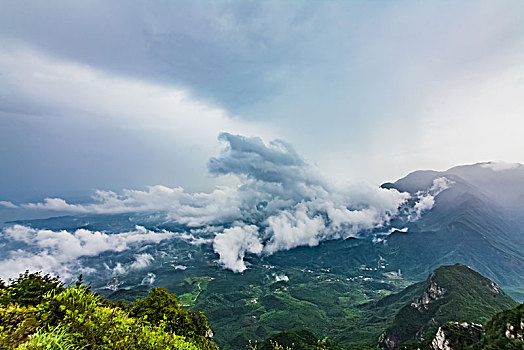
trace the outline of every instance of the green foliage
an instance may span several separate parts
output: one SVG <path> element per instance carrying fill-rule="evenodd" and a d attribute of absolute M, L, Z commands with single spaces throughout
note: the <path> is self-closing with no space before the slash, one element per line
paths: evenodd
<path fill-rule="evenodd" d="M 8 292 L 9 303 L 0 304 L 0 349 L 39 350 L 113 349 L 146 350 L 192 350 L 217 349 L 210 336 L 205 338 L 204 347 L 198 344 L 201 340 L 194 334 L 202 334 L 202 327 L 207 326 L 207 321 L 202 321 L 199 314 L 183 310 L 177 306 L 175 296 L 163 291 L 156 291 L 152 296 L 141 301 L 140 307 L 130 307 L 137 313 L 136 317 L 131 316 L 125 309 L 104 299 L 79 283 L 74 286 L 65 287 L 52 277 L 25 273 L 8 286 L 3 286 L 1 290 L 4 296 L 6 289 L 14 288 Z M 172 321 L 168 318 L 174 315 L 175 308 L 180 314 L 176 321 Z M 189 314 L 195 315 L 196 323 L 191 325 Z M 155 309 L 165 313 L 159 315 L 153 314 Z M 192 339 L 180 333 L 195 335 Z M 181 323 L 180 315 L 185 317 Z M 174 323 L 177 327 L 174 332 Z"/>
<path fill-rule="evenodd" d="M 17 348 L 17 350 L 76 350 L 80 348 L 74 344 L 72 336 L 60 327 L 56 327 L 48 332 L 44 332 L 43 329 L 39 329 L 34 333 L 30 335 L 28 340 Z"/>
<path fill-rule="evenodd" d="M 190 339 L 204 349 L 217 349 L 216 345 L 211 341 L 212 333 L 206 317 L 203 313 L 190 311 L 185 309 L 179 304 L 175 295 L 168 293 L 165 288 L 153 288 L 148 297 L 144 299 L 138 300 L 130 307 L 130 315 L 138 318 L 142 318 L 153 324 L 164 322 L 167 331 L 172 332 Z"/>
<path fill-rule="evenodd" d="M 336 350 L 341 349 L 340 347 L 331 343 L 326 339 L 317 339 L 314 334 L 306 330 L 296 330 L 298 331 L 282 332 L 277 334 L 264 341 L 257 349 L 262 350 L 287 349 L 291 350 L 295 349 L 306 350 Z"/>
<path fill-rule="evenodd" d="M 497 349 L 520 350 L 524 349 L 524 303 L 512 309 L 504 311 L 497 314 L 487 323 L 484 334 L 480 342 L 471 347 L 471 349 L 480 349 L 493 350 Z"/>
<path fill-rule="evenodd" d="M 12 303 L 6 306 L 0 304 L 0 349 L 8 349 L 21 343 L 24 341 L 28 334 L 33 333 L 42 323 L 39 310 L 35 307 L 31 306 L 24 306 L 14 303 Z"/>
<path fill-rule="evenodd" d="M 2 281 L 2 284 L 0 298 L 0 303 L 5 305 L 9 303 L 16 303 L 22 305 L 36 305 L 40 303 L 44 295 L 49 292 L 63 289 L 63 284 L 57 277 L 53 277 L 48 274 L 43 275 L 39 272 L 34 273 L 30 273 L 26 270 L 23 274 L 20 274 L 18 278 L 14 280 L 10 279 L 10 284 L 6 287 Z"/>
<path fill-rule="evenodd" d="M 406 300 L 401 298 L 398 300 L 404 304 L 397 313 L 382 337 L 382 342 L 393 342 L 398 345 L 408 342 L 418 342 L 422 339 L 431 338 L 436 332 L 439 326 L 450 321 L 464 322 L 485 323 L 496 313 L 514 306 L 518 304 L 508 296 L 490 280 L 461 264 L 457 264 L 450 266 L 443 266 L 435 270 L 426 281 L 408 288 L 411 299 Z M 388 302 L 397 303 L 396 296 L 390 296 L 383 301 L 381 307 L 388 307 Z"/>

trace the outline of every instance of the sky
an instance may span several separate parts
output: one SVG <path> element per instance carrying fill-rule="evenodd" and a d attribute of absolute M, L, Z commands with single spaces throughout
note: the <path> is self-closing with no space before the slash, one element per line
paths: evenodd
<path fill-rule="evenodd" d="M 213 161 L 238 135 L 288 151 L 333 181 L 375 184 L 395 180 L 418 168 L 442 170 L 461 164 L 489 161 L 524 162 L 524 3 L 520 1 L 200 1 L 0 1 L 0 201 L 4 201 L 4 212 L 12 204 L 39 202 L 50 196 L 81 202 L 97 191 L 145 190 L 149 186 L 159 185 L 208 192 L 236 181 L 227 168 L 213 168 Z"/>

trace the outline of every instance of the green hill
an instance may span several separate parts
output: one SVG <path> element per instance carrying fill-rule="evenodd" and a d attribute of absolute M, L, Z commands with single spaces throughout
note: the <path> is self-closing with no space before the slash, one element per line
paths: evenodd
<path fill-rule="evenodd" d="M 387 259 L 390 266 L 400 268 L 404 274 L 416 279 L 421 278 L 439 266 L 452 264 L 459 262 L 471 267 L 482 274 L 495 281 L 517 300 L 524 300 L 524 257 L 521 253 L 524 249 L 524 222 L 514 213 L 524 213 L 521 206 L 515 205 L 523 195 L 524 171 L 522 167 L 509 173 L 488 171 L 480 165 L 453 168 L 445 172 L 419 171 L 410 174 L 394 183 L 387 183 L 382 186 L 409 192 L 416 197 L 418 191 L 427 190 L 435 179 L 445 177 L 450 181 L 450 187 L 434 197 L 435 203 L 432 209 L 424 213 L 418 221 L 404 223 L 405 227 L 409 228 L 408 232 L 396 232 L 387 237 L 387 243 L 381 249 L 382 256 Z M 499 193 L 505 194 L 512 193 L 512 197 L 508 195 L 503 196 Z M 481 176 L 473 176 L 478 172 Z"/>
<path fill-rule="evenodd" d="M 460 264 L 449 266 L 443 266 L 437 269 L 423 282 L 410 286 L 405 291 L 387 297 L 369 307 L 369 311 L 380 314 L 384 309 L 398 310 L 387 328 L 379 338 L 380 345 L 389 349 L 397 348 L 400 344 L 430 339 L 434 336 L 439 326 L 449 321 L 485 323 L 497 312 L 513 307 L 518 304 L 503 292 L 494 282 L 465 266 Z"/>

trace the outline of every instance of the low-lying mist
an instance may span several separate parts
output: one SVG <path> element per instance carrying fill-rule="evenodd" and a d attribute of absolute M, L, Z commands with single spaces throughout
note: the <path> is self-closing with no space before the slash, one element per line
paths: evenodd
<path fill-rule="evenodd" d="M 153 213 L 159 222 L 172 222 L 182 225 L 193 232 L 206 232 L 206 239 L 200 238 L 212 244 L 222 266 L 238 273 L 247 269 L 243 259 L 247 253 L 266 255 L 300 246 L 314 246 L 325 240 L 362 236 L 374 230 L 387 229 L 392 219 L 402 215 L 409 221 L 417 220 L 423 211 L 431 209 L 434 203 L 433 197 L 450 184 L 445 178 L 438 178 L 429 190 L 412 195 L 392 189 L 379 188 L 362 183 L 355 185 L 334 184 L 323 177 L 317 168 L 309 164 L 287 142 L 276 140 L 266 143 L 259 138 L 222 133 L 219 138 L 225 145 L 218 156 L 210 159 L 207 166 L 209 173 L 215 176 L 232 176 L 238 178 L 238 185 L 217 187 L 210 193 L 189 193 L 180 187 L 151 186 L 144 190 L 125 190 L 120 193 L 109 191 L 97 191 L 90 204 L 69 203 L 62 198 L 46 198 L 43 202 L 24 204 L 17 207 L 52 210 L 81 214 Z M 16 266 L 21 258 L 25 261 L 49 259 L 58 253 L 67 257 L 55 263 L 64 265 L 80 256 L 97 254 L 109 250 L 118 251 L 129 249 L 132 245 L 126 243 L 131 236 L 134 244 L 168 239 L 188 232 L 153 232 L 139 228 L 132 232 L 92 232 L 87 230 L 71 232 L 64 231 L 36 230 L 22 226 L 4 228 L 4 240 L 24 241 L 26 246 L 10 253 L 0 264 L 0 270 L 5 270 L 7 265 Z M 152 258 L 141 255 L 136 266 L 148 263 Z M 16 204 L 4 202 L 12 208 Z"/>

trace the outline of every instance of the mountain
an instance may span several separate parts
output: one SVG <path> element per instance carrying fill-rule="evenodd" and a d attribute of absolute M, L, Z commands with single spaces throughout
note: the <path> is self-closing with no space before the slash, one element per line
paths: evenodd
<path fill-rule="evenodd" d="M 430 339 L 434 336 L 439 326 L 450 321 L 464 322 L 485 323 L 497 312 L 514 307 L 517 303 L 500 289 L 494 282 L 465 266 L 460 264 L 449 266 L 442 266 L 437 269 L 423 282 L 417 283 L 409 287 L 400 293 L 391 295 L 369 306 L 369 310 L 375 313 L 381 313 L 384 309 L 398 309 L 389 325 L 379 338 L 380 345 L 388 349 L 393 349 L 404 343 L 415 342 Z M 403 305 L 398 310 L 399 304 Z"/>
<path fill-rule="evenodd" d="M 412 197 L 400 216 L 393 219 L 391 225 L 359 233 L 358 237 L 320 242 L 316 247 L 303 246 L 269 255 L 246 254 L 244 262 L 248 268 L 242 273 L 234 273 L 219 266 L 211 241 L 214 236 L 213 230 L 196 230 L 177 223 L 160 221 L 152 214 L 83 215 L 17 222 L 22 225 L 56 231 L 86 229 L 114 234 L 135 230 L 136 225 L 158 233 L 164 230 L 179 233 L 172 239 L 119 251 L 110 251 L 94 256 L 79 257 L 77 266 L 85 268 L 84 277 L 96 292 L 113 301 L 124 299 L 130 303 L 137 297 L 146 297 L 153 286 L 165 287 L 171 293 L 176 294 L 183 307 L 205 312 L 221 349 L 242 349 L 252 340 L 275 339 L 314 346 L 316 340 L 327 337 L 329 341 L 347 347 L 361 348 L 375 346 L 380 335 L 387 329 L 405 336 L 402 329 L 395 328 L 395 319 L 400 327 L 403 314 L 415 331 L 405 331 L 414 342 L 420 334 L 435 332 L 438 325 L 410 314 L 408 306 L 422 298 L 431 281 L 421 282 L 429 275 L 437 274 L 437 286 L 445 285 L 446 268 L 438 269 L 442 265 L 461 263 L 489 278 L 516 300 L 524 300 L 524 229 L 523 211 L 519 205 L 524 187 L 523 166 L 484 163 L 453 168 L 447 171 L 417 171 L 395 182 L 382 186 L 409 192 Z M 465 302 L 464 318 L 454 319 L 445 305 L 436 304 L 437 314 L 431 317 L 443 322 L 481 322 L 473 314 L 479 311 L 483 320 L 501 309 L 502 305 L 486 306 L 484 294 L 471 292 L 480 297 L 479 310 Z M 408 210 L 425 195 L 433 205 L 415 216 Z M 448 278 L 454 283 L 462 280 L 474 285 L 486 280 L 479 278 L 465 279 L 466 273 L 459 278 Z M 436 192 L 430 191 L 441 178 L 445 178 L 446 188 Z M 152 257 L 147 265 L 133 267 L 140 257 Z M 21 246 L 2 245 L 6 235 L 0 238 L 1 247 L 15 251 Z M 440 319 L 439 312 L 447 312 L 451 317 Z M 465 289 L 459 292 L 467 300 Z M 494 300 L 505 299 L 496 295 Z"/>
<path fill-rule="evenodd" d="M 388 236 L 381 251 L 391 266 L 397 266 L 414 279 L 422 277 L 438 266 L 460 262 L 473 268 L 498 283 L 519 301 L 524 299 L 524 236 L 524 166 L 519 164 L 504 168 L 496 163 L 481 163 L 473 165 L 454 167 L 444 172 L 430 171 L 416 171 L 393 183 L 382 184 L 383 188 L 393 188 L 411 193 L 414 198 L 421 191 L 428 191 L 436 179 L 445 178 L 450 186 L 434 197 L 434 206 L 417 220 L 405 223 L 408 232 L 397 231 Z"/>
<path fill-rule="evenodd" d="M 421 170 L 415 171 L 400 179 L 393 183 L 386 183 L 381 186 L 388 188 L 392 187 L 404 192 L 415 193 L 431 186 L 435 178 L 444 176 L 449 177 L 454 177 L 470 184 L 479 189 L 486 195 L 494 200 L 497 204 L 507 208 L 524 209 L 524 190 L 522 186 L 524 179 L 524 165 L 517 163 L 507 163 L 485 162 L 475 164 L 455 166 L 445 171 Z"/>

